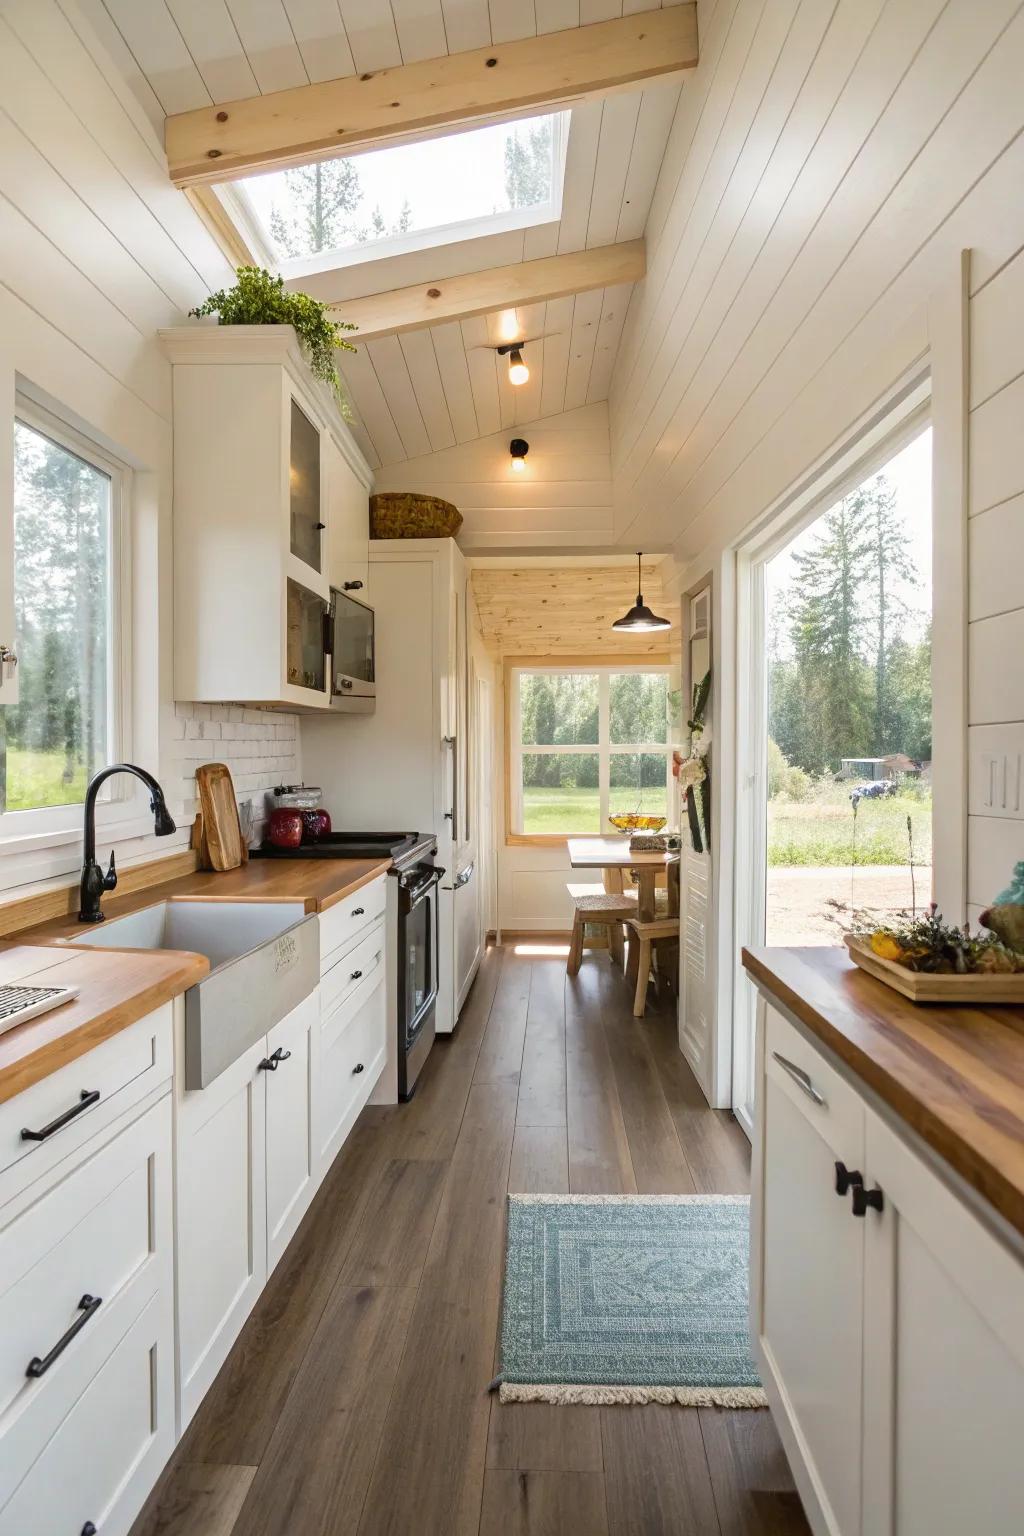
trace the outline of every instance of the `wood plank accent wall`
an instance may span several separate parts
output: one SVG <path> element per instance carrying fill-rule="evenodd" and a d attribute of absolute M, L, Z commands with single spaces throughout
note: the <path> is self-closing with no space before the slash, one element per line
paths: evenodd
<path fill-rule="evenodd" d="M 476 567 L 470 574 L 486 646 L 499 656 L 604 656 L 622 659 L 664 654 L 667 646 L 664 631 L 630 636 L 614 632 L 610 625 L 630 607 L 635 597 L 636 568 L 625 566 L 522 566 L 515 569 Z M 643 597 L 655 612 L 664 613 L 662 583 L 656 562 L 643 562 Z"/>

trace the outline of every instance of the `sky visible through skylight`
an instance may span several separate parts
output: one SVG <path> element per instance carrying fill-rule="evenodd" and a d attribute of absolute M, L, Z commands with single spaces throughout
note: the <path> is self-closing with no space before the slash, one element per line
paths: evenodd
<path fill-rule="evenodd" d="M 492 125 L 421 142 L 400 145 L 244 179 L 239 182 L 281 260 L 304 258 L 322 250 L 343 249 L 530 207 L 545 208 L 554 200 L 559 118 L 556 114 Z"/>

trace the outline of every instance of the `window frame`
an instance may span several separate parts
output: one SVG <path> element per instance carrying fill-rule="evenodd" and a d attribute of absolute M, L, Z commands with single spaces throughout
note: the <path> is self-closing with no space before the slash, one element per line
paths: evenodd
<path fill-rule="evenodd" d="M 110 484 L 109 661 L 107 712 L 107 759 L 110 764 L 131 756 L 132 673 L 131 668 L 132 600 L 132 560 L 131 537 L 132 470 L 86 434 L 19 389 L 15 392 L 13 420 L 10 425 L 12 441 L 16 425 L 23 425 L 108 476 Z M 64 843 L 81 831 L 83 800 L 64 805 L 15 810 L 0 809 L 0 856 L 14 855 L 41 843 Z M 125 776 L 114 776 L 99 793 L 103 834 L 115 837 L 138 816 L 133 783 Z M 14 551 L 12 506 L 12 538 L 10 548 L 13 581 Z"/>
<path fill-rule="evenodd" d="M 625 673 L 659 673 L 671 679 L 671 661 L 667 655 L 661 654 L 635 659 L 560 657 L 511 657 L 505 659 L 505 846 L 532 845 L 564 846 L 570 838 L 602 837 L 613 835 L 607 828 L 610 793 L 610 763 L 612 755 L 651 753 L 665 754 L 667 805 L 672 806 L 672 746 L 667 729 L 664 743 L 614 743 L 610 742 L 610 676 Z M 519 830 L 522 826 L 522 761 L 524 754 L 598 756 L 599 804 L 599 829 L 595 832 L 529 833 Z M 598 675 L 598 742 L 592 743 L 535 746 L 521 743 L 520 693 L 517 679 L 524 673 L 582 673 Z"/>
<path fill-rule="evenodd" d="M 567 151 L 572 125 L 572 108 L 555 108 L 547 112 L 532 111 L 511 117 L 504 115 L 461 125 L 450 133 L 438 133 L 429 137 L 439 139 L 506 123 L 546 116 L 554 118 L 552 152 L 553 176 L 551 196 L 543 203 L 476 216 L 394 236 L 387 236 L 361 244 L 331 248 L 302 257 L 281 256 L 244 186 L 245 177 L 212 185 L 211 189 L 238 233 L 264 265 L 289 280 L 320 275 L 393 257 L 424 252 L 459 242 L 559 223 L 562 215 Z M 372 149 L 397 148 L 411 140 L 403 139 L 367 146 Z M 349 158 L 358 158 L 359 149 L 351 151 Z"/>

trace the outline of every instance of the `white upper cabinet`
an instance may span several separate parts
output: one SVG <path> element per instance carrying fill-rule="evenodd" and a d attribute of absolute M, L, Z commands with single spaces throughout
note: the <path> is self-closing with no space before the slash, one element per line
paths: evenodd
<path fill-rule="evenodd" d="M 311 376 L 291 328 L 194 326 L 160 333 L 174 368 L 174 467 L 175 697 L 180 700 L 265 704 L 316 710 L 330 705 L 323 632 L 332 586 L 367 579 L 368 497 L 373 478 L 329 391 Z"/>

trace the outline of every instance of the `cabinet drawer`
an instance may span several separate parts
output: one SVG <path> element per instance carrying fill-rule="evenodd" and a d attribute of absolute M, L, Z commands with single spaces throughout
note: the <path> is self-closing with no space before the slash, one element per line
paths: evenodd
<path fill-rule="evenodd" d="M 768 1079 L 778 1085 L 811 1122 L 836 1155 L 854 1167 L 862 1167 L 864 1134 L 864 1104 L 854 1089 L 804 1036 L 769 1005 L 767 1009 L 765 1066 Z"/>
<path fill-rule="evenodd" d="M 171 1231 L 171 1107 L 169 1094 L 101 1147 L 0 1232 L 0 1506 L 149 1299 L 160 1289 L 169 1300 L 172 1286 Z"/>
<path fill-rule="evenodd" d="M 173 1333 L 169 1303 L 160 1295 L 153 1297 L 97 1373 L 25 1475 L 6 1504 L 0 1507 L 0 1536 L 75 1536 L 91 1521 L 103 1536 L 124 1536 L 173 1447 L 173 1378 L 171 1372 Z"/>
<path fill-rule="evenodd" d="M 121 1113 L 172 1076 L 172 1003 L 168 1003 L 0 1106 L 0 1207 L 14 1194 L 78 1148 Z M 42 1132 L 82 1102 L 85 1094 L 99 1096 L 75 1116 L 41 1140 L 23 1138 L 22 1131 Z"/>
<path fill-rule="evenodd" d="M 321 972 L 326 969 L 325 961 L 334 953 L 359 935 L 364 928 L 383 917 L 386 905 L 387 875 L 382 875 L 319 915 Z"/>
<path fill-rule="evenodd" d="M 386 1053 L 386 999 L 384 981 L 382 973 L 379 978 L 361 983 L 356 993 L 321 1023 L 320 1066 L 316 1082 L 317 1104 L 317 1149 L 322 1173 L 329 1166 L 370 1094 L 384 1065 Z"/>
<path fill-rule="evenodd" d="M 322 974 L 320 987 L 321 1013 L 325 1017 L 332 1013 L 365 981 L 383 970 L 385 945 L 385 923 L 378 920 L 366 937 L 347 950 Z"/>

